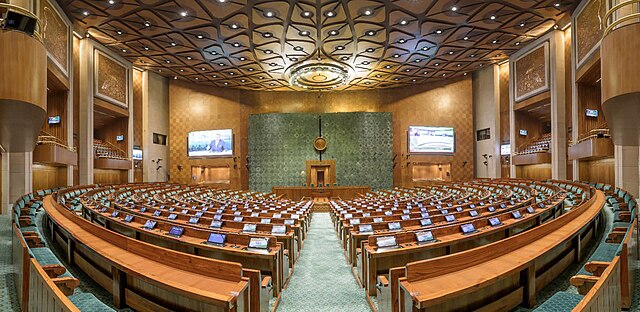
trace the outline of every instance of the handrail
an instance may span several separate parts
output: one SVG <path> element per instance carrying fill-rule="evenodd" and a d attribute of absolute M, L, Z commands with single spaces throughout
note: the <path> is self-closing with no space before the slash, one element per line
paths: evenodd
<path fill-rule="evenodd" d="M 9 11 L 14 11 L 28 16 L 35 19 L 36 21 L 37 27 L 35 31 L 34 32 L 33 37 L 42 43 L 43 42 L 43 38 L 41 33 L 40 30 L 43 29 L 42 24 L 38 16 L 33 13 L 30 11 L 22 7 L 16 5 L 5 3 L 0 3 L 0 8 L 4 8 L 8 10 Z M 4 19 L 0 19 L 0 21 L 4 21 Z"/>
<path fill-rule="evenodd" d="M 636 12 L 616 19 L 610 23 L 609 20 L 613 15 L 615 13 L 622 8 L 627 6 L 632 5 L 637 3 L 640 4 L 640 0 L 629 0 L 624 2 L 619 3 L 610 8 L 606 13 L 602 22 L 604 28 L 603 37 L 610 33 L 614 28 L 623 23 L 630 20 L 635 19 L 640 19 L 640 12 L 637 12 L 640 9 L 635 9 Z"/>

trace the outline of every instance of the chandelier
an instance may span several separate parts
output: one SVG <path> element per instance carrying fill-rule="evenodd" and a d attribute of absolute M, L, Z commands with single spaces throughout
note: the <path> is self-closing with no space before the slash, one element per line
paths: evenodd
<path fill-rule="evenodd" d="M 287 69 L 286 73 L 290 85 L 302 89 L 320 91 L 334 89 L 345 85 L 350 82 L 354 75 L 353 69 L 346 65 L 329 61 L 316 61 L 304 63 L 296 64 Z"/>

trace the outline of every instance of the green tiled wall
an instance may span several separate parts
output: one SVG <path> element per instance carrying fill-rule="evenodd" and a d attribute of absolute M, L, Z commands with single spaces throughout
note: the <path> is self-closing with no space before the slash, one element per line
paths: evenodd
<path fill-rule="evenodd" d="M 265 114 L 249 116 L 249 186 L 252 191 L 270 192 L 272 186 L 290 186 L 301 185 L 303 180 L 299 173 L 305 170 L 305 160 L 320 160 L 320 154 L 313 149 L 313 141 L 319 134 L 318 119 L 322 119 L 322 135 L 328 140 L 328 146 L 321 159 L 336 159 L 337 185 L 370 185 L 373 189 L 391 188 L 393 183 L 392 166 L 392 122 L 391 113 L 342 113 L 316 114 L 302 113 L 300 114 Z"/>

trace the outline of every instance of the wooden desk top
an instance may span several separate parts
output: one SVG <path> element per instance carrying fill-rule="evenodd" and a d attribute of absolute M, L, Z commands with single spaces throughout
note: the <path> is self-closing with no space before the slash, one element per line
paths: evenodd
<path fill-rule="evenodd" d="M 196 298 L 204 302 L 227 307 L 235 304 L 238 294 L 244 291 L 248 286 L 247 280 L 242 278 L 242 268 L 241 264 L 188 255 L 135 240 L 99 227 L 75 215 L 54 201 L 53 196 L 47 196 L 44 201 L 44 208 L 49 217 L 59 226 L 67 232 L 79 243 L 84 245 L 109 261 L 120 270 L 150 283 L 164 287 L 188 297 Z"/>
<path fill-rule="evenodd" d="M 406 267 L 406 278 L 400 280 L 401 287 L 411 294 L 418 308 L 443 302 L 450 299 L 496 282 L 501 277 L 520 270 L 530 265 L 539 257 L 564 242 L 573 238 L 586 225 L 600 213 L 605 201 L 605 195 L 599 190 L 588 203 L 532 230 L 524 232 L 503 240 L 480 247 L 446 256 L 410 263 Z"/>

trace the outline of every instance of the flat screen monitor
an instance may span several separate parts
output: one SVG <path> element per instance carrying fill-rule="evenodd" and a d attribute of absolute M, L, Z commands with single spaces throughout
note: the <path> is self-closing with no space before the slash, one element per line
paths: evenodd
<path fill-rule="evenodd" d="M 215 221 L 215 220 L 211 222 L 210 227 L 213 228 L 221 228 L 222 226 L 222 221 Z"/>
<path fill-rule="evenodd" d="M 115 217 L 114 218 L 118 216 L 119 215 L 119 211 L 115 210 L 114 210 L 111 215 L 111 217 Z"/>
<path fill-rule="evenodd" d="M 124 135 L 117 135 L 116 137 L 116 141 L 121 142 L 119 141 L 124 141 Z"/>
<path fill-rule="evenodd" d="M 243 228 L 243 232 L 248 232 L 255 233 L 257 228 L 257 225 L 255 224 L 244 224 Z"/>
<path fill-rule="evenodd" d="M 107 211 L 107 207 L 102 206 L 99 211 L 102 213 L 106 212 Z"/>
<path fill-rule="evenodd" d="M 429 218 L 430 216 L 428 212 L 422 212 L 421 215 L 422 218 Z"/>
<path fill-rule="evenodd" d="M 233 155 L 233 138 L 232 129 L 223 129 L 219 130 L 194 131 L 188 134 L 188 157 L 229 157 Z"/>
<path fill-rule="evenodd" d="M 597 118 L 599 114 L 599 111 L 596 109 L 586 109 L 586 116 L 589 117 L 593 117 Z"/>
<path fill-rule="evenodd" d="M 168 218 L 169 220 L 173 220 L 177 219 L 177 214 L 173 213 L 169 215 Z"/>
<path fill-rule="evenodd" d="M 243 221 L 243 217 L 241 216 L 238 216 L 234 217 L 233 221 L 236 222 L 241 222 Z"/>
<path fill-rule="evenodd" d="M 279 213 L 275 213 L 274 215 L 273 213 L 273 218 L 278 219 L 282 218 L 282 215 Z"/>
<path fill-rule="evenodd" d="M 526 209 L 529 214 L 533 214 L 535 211 L 535 210 L 532 206 L 528 206 Z"/>
<path fill-rule="evenodd" d="M 213 244 L 222 245 L 224 244 L 226 240 L 226 236 L 225 234 L 217 233 L 210 233 L 209 237 L 206 241 Z"/>
<path fill-rule="evenodd" d="M 146 212 L 147 208 L 145 207 L 141 207 L 139 211 L 142 213 Z"/>
<path fill-rule="evenodd" d="M 248 247 L 250 248 L 263 249 L 267 249 L 268 247 L 268 238 L 256 238 L 252 237 L 250 239 Z"/>
<path fill-rule="evenodd" d="M 445 215 L 445 220 L 448 222 L 455 222 L 456 220 L 455 216 L 453 215 Z"/>
<path fill-rule="evenodd" d="M 193 224 L 198 224 L 199 220 L 199 218 L 197 217 L 191 217 L 188 221 L 188 223 Z"/>
<path fill-rule="evenodd" d="M 449 214 L 449 211 L 447 209 L 443 209 L 442 211 L 441 209 L 441 214 L 444 215 Z"/>
<path fill-rule="evenodd" d="M 132 159 L 133 158 L 135 160 L 142 160 L 143 158 L 143 151 L 140 149 L 133 149 Z"/>
<path fill-rule="evenodd" d="M 428 242 L 436 240 L 432 232 L 430 231 L 421 231 L 423 232 L 418 232 L 414 235 L 416 235 L 416 239 L 418 243 Z"/>
<path fill-rule="evenodd" d="M 285 234 L 286 232 L 286 226 L 284 225 L 274 225 L 273 224 L 271 233 L 274 234 Z"/>
<path fill-rule="evenodd" d="M 379 217 L 374 217 L 373 220 L 374 223 L 379 223 L 383 222 L 383 218 Z"/>
<path fill-rule="evenodd" d="M 61 120 L 61 117 L 59 116 L 49 116 L 48 119 L 48 124 L 51 125 L 56 124 L 60 124 Z"/>
<path fill-rule="evenodd" d="M 384 236 L 380 237 L 377 237 L 376 240 L 376 244 L 377 246 L 382 248 L 389 247 L 397 246 L 396 237 L 394 236 Z"/>
<path fill-rule="evenodd" d="M 500 154 L 503 156 L 510 155 L 511 153 L 511 145 L 509 144 L 502 144 L 500 148 Z"/>
<path fill-rule="evenodd" d="M 358 218 L 354 218 L 356 219 L 350 219 L 349 221 L 351 226 L 360 224 L 360 219 Z"/>
<path fill-rule="evenodd" d="M 438 127 L 416 126 L 409 126 L 408 139 L 409 153 L 428 153 L 451 154 L 455 153 L 455 141 L 454 128 L 450 127 Z"/>
<path fill-rule="evenodd" d="M 184 209 L 180 212 L 183 214 L 188 214 L 188 210 L 186 209 Z"/>
<path fill-rule="evenodd" d="M 488 208 L 487 206 L 487 210 L 490 212 L 495 212 L 495 208 L 493 206 L 489 206 Z"/>
<path fill-rule="evenodd" d="M 519 131 L 519 135 L 523 136 L 527 136 L 528 135 L 528 131 L 524 129 L 520 129 Z"/>
<path fill-rule="evenodd" d="M 169 234 L 175 236 L 182 236 L 184 232 L 184 228 L 179 226 L 172 226 L 170 229 Z"/>
<path fill-rule="evenodd" d="M 295 220 L 290 219 L 286 219 L 285 221 L 284 219 L 284 224 L 287 225 L 293 225 L 295 224 Z"/>
<path fill-rule="evenodd" d="M 156 227 L 157 222 L 152 220 L 147 220 L 145 224 L 144 223 L 143 228 L 150 230 Z"/>
<path fill-rule="evenodd" d="M 402 228 L 400 223 L 398 222 L 389 222 L 388 225 L 388 229 L 391 230 L 400 230 Z"/>
<path fill-rule="evenodd" d="M 219 221 L 222 220 L 222 215 L 220 214 L 216 214 L 215 216 L 214 214 L 213 220 Z"/>
<path fill-rule="evenodd" d="M 489 221 L 488 219 L 490 225 L 493 226 L 497 226 L 502 224 L 500 220 L 496 217 L 491 217 L 493 218 L 489 218 Z"/>
<path fill-rule="evenodd" d="M 505 209 L 507 207 L 506 204 L 502 203 L 501 205 L 500 203 L 500 208 Z"/>
<path fill-rule="evenodd" d="M 271 223 L 271 219 L 269 218 L 262 218 L 261 221 L 262 224 L 269 224 Z"/>
<path fill-rule="evenodd" d="M 160 210 L 156 210 L 153 214 L 153 216 L 154 216 L 156 217 L 161 216 L 162 212 Z"/>
<path fill-rule="evenodd" d="M 539 204 L 538 202 L 538 207 L 542 209 L 543 208 L 545 208 L 545 203 L 541 202 Z"/>
<path fill-rule="evenodd" d="M 518 219 L 522 217 L 522 216 L 520 212 L 521 211 L 512 211 L 511 213 L 514 219 Z"/>
<path fill-rule="evenodd" d="M 203 216 L 203 212 L 198 212 L 194 215 L 199 218 Z"/>
<path fill-rule="evenodd" d="M 472 233 L 476 231 L 474 225 L 470 223 L 466 224 L 461 225 L 461 229 L 463 233 L 463 234 L 467 234 Z"/>
<path fill-rule="evenodd" d="M 477 211 L 475 210 L 470 210 L 469 213 L 471 217 L 477 217 L 479 215 Z"/>
<path fill-rule="evenodd" d="M 428 226 L 433 224 L 431 219 L 429 218 L 425 218 L 420 220 L 421 226 Z"/>
<path fill-rule="evenodd" d="M 369 233 L 373 232 L 373 228 L 371 224 L 362 224 L 364 225 L 359 225 L 359 232 L 362 233 Z"/>
<path fill-rule="evenodd" d="M 127 215 L 126 217 L 125 215 L 124 222 L 129 223 L 133 220 L 134 216 L 132 215 Z"/>
<path fill-rule="evenodd" d="M 410 219 L 410 215 L 402 215 L 401 218 L 403 220 L 409 220 Z"/>
<path fill-rule="evenodd" d="M 461 207 L 457 207 L 454 209 L 458 212 L 459 212 L 463 211 L 463 208 Z"/>

